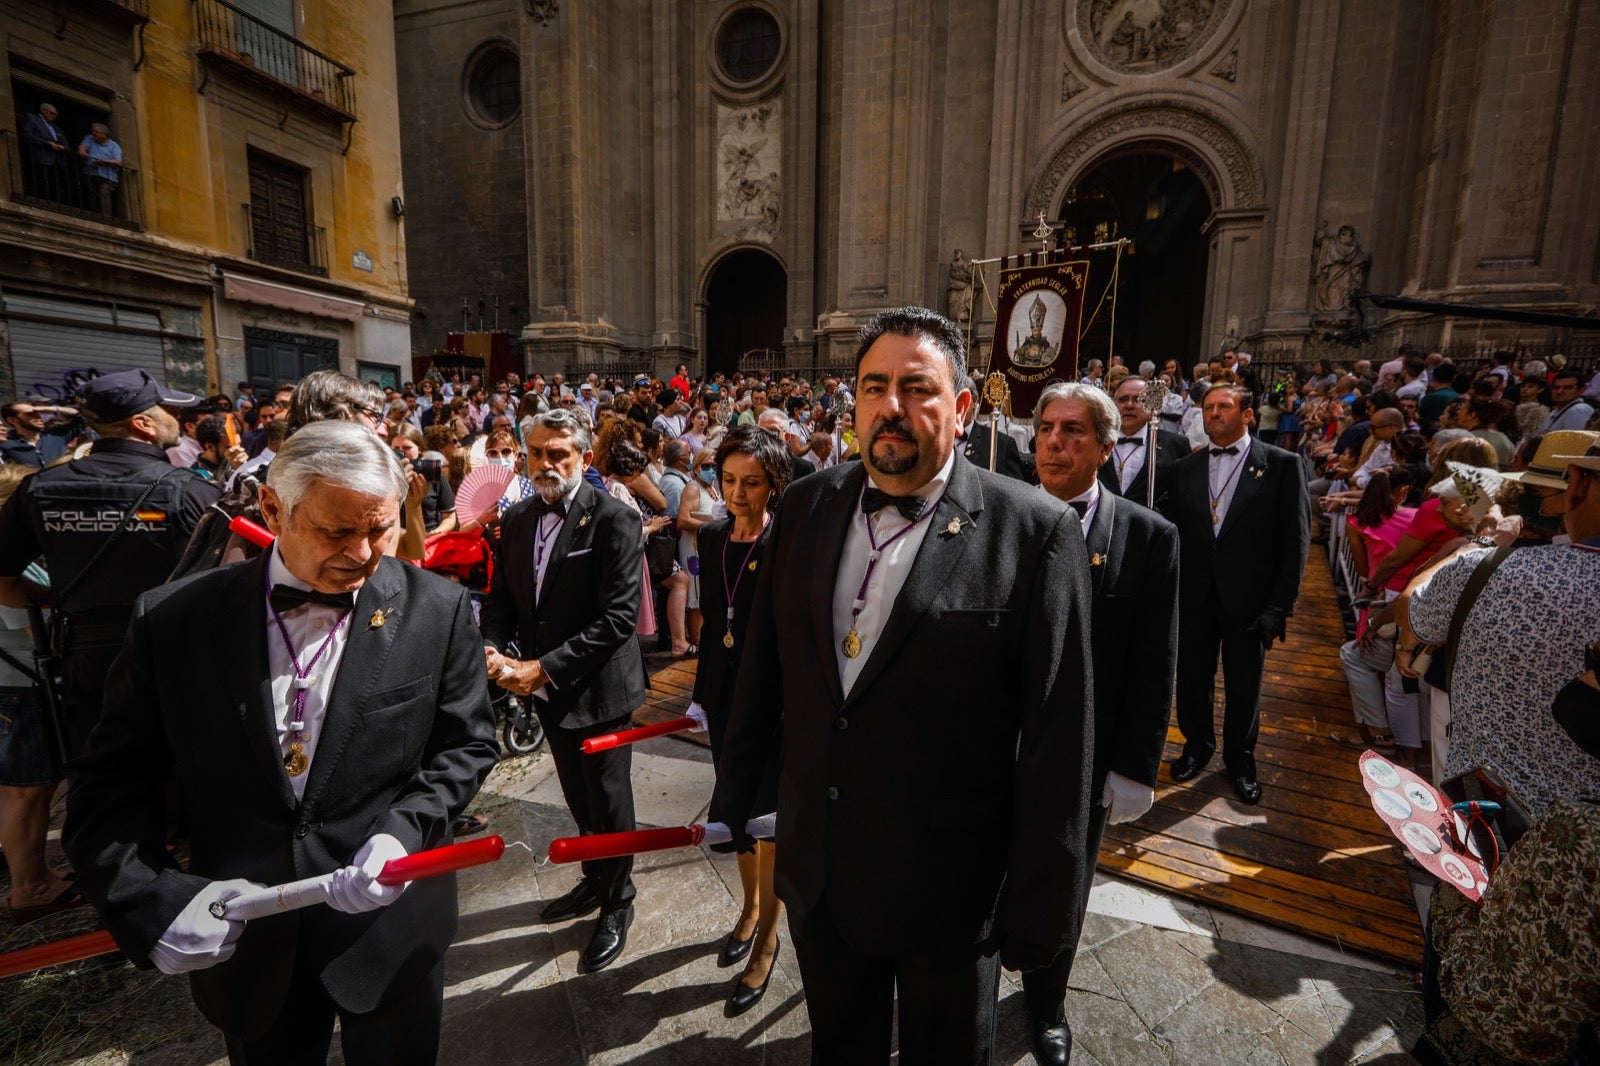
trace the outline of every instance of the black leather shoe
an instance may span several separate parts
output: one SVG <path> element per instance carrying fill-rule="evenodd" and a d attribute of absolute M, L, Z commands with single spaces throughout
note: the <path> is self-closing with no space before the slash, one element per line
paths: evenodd
<path fill-rule="evenodd" d="M 1042 1066 L 1068 1066 L 1071 1058 L 1072 1038 L 1069 1023 L 1064 1019 L 1058 1022 L 1048 1024 L 1035 1021 L 1033 1028 L 1033 1047 L 1035 1060 Z"/>
<path fill-rule="evenodd" d="M 579 958 L 579 973 L 594 973 L 607 967 L 618 957 L 626 944 L 627 932 L 633 918 L 633 908 L 631 903 L 623 908 L 602 912 L 597 922 L 589 943 Z"/>
<path fill-rule="evenodd" d="M 767 975 L 761 985 L 753 988 L 743 983 L 742 976 L 735 981 L 734 988 L 726 1006 L 725 1013 L 726 1017 L 735 1017 L 747 1011 L 758 1003 L 764 996 L 776 967 L 776 960 L 781 949 L 781 940 L 774 948 L 773 959 Z"/>
<path fill-rule="evenodd" d="M 1253 805 L 1259 803 L 1262 795 L 1262 789 L 1254 777 L 1249 775 L 1237 775 L 1232 778 L 1232 784 L 1241 801 Z"/>
<path fill-rule="evenodd" d="M 729 967 L 743 960 L 749 955 L 754 941 L 755 931 L 753 930 L 751 935 L 743 940 L 737 939 L 733 930 L 727 935 L 719 952 L 718 959 L 719 967 Z"/>
<path fill-rule="evenodd" d="M 1201 758 L 1185 751 L 1171 765 L 1171 777 L 1176 782 L 1185 782 L 1194 778 L 1205 766 L 1210 757 Z"/>
<path fill-rule="evenodd" d="M 566 894 L 552 901 L 541 910 L 541 920 L 548 924 L 563 922 L 587 915 L 600 908 L 600 901 L 590 882 L 586 878 L 579 881 L 578 885 Z"/>

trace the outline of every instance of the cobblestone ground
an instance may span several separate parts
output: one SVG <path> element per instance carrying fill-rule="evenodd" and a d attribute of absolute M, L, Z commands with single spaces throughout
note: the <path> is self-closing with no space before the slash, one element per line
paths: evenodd
<path fill-rule="evenodd" d="M 734 860 L 694 848 L 642 857 L 637 866 L 637 915 L 624 956 L 599 975 L 578 976 L 575 967 L 593 919 L 549 927 L 539 923 L 540 902 L 567 891 L 577 874 L 541 861 L 550 840 L 572 831 L 548 757 L 539 753 L 500 764 L 475 806 L 507 840 L 525 842 L 498 863 L 462 874 L 462 922 L 448 965 L 442 1064 L 794 1064 L 809 1062 L 808 1023 L 794 956 L 782 949 L 766 1000 L 741 1018 L 726 1018 L 722 1007 L 739 970 L 717 968 L 716 949 L 738 914 L 739 885 Z M 1074 1065 L 1404 1063 L 1421 1021 L 1412 974 L 1107 878 L 1096 887 L 1067 1005 L 1075 1036 Z M 86 963 L 0 983 L 0 1062 L 155 1065 L 225 1062 L 221 1041 L 192 1008 L 184 981 Z M 645 825 L 680 825 L 702 818 L 713 780 L 706 750 L 668 738 L 636 748 L 634 779 L 639 819 Z M 1006 973 L 1001 987 L 996 1063 L 1030 1063 L 1028 1023 L 1015 974 Z M 5 930 L 0 951 L 87 929 L 87 920 L 62 916 L 43 929 Z"/>

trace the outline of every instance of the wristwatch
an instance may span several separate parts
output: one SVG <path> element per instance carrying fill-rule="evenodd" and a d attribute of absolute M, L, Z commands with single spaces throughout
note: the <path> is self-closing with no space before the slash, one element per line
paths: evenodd
<path fill-rule="evenodd" d="M 1485 535 L 1479 535 L 1471 538 L 1470 543 L 1477 546 L 1487 548 L 1494 548 L 1498 547 L 1498 543 L 1493 537 Z"/>

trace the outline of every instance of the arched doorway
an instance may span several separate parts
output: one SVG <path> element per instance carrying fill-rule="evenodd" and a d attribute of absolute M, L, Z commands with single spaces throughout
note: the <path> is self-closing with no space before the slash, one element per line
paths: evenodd
<path fill-rule="evenodd" d="M 1189 367 L 1201 358 L 1209 243 L 1201 228 L 1213 210 L 1206 187 L 1186 161 L 1155 149 L 1119 153 L 1089 167 L 1067 192 L 1058 216 L 1067 242 L 1075 246 L 1126 237 L 1133 241 L 1132 250 L 1122 253 L 1115 293 L 1114 350 L 1112 297 L 1108 294 L 1080 343 L 1080 366 L 1114 351 L 1132 371 L 1146 358 L 1160 366 L 1170 357 Z M 1085 321 L 1093 314 L 1111 277 L 1116 257 L 1112 252 L 1091 253 L 1090 281 L 1084 309 Z"/>
<path fill-rule="evenodd" d="M 755 349 L 782 349 L 784 325 L 787 317 L 787 276 L 783 266 L 770 254 L 760 250 L 747 248 L 734 251 L 721 260 L 712 271 L 705 288 L 705 351 L 707 376 L 720 371 L 729 375 L 739 369 L 740 355 Z"/>

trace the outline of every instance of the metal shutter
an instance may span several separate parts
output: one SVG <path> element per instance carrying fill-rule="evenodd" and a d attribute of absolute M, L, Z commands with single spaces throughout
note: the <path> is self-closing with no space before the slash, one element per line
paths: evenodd
<path fill-rule="evenodd" d="M 18 396 L 50 401 L 67 399 L 75 388 L 88 378 L 120 370 L 143 368 L 165 383 L 167 376 L 161 337 L 128 330 L 161 330 L 160 318 L 154 312 L 6 292 L 2 312 L 7 317 L 13 373 Z M 17 312 L 49 320 L 12 317 Z M 79 323 L 91 323 L 107 328 L 91 328 Z"/>

